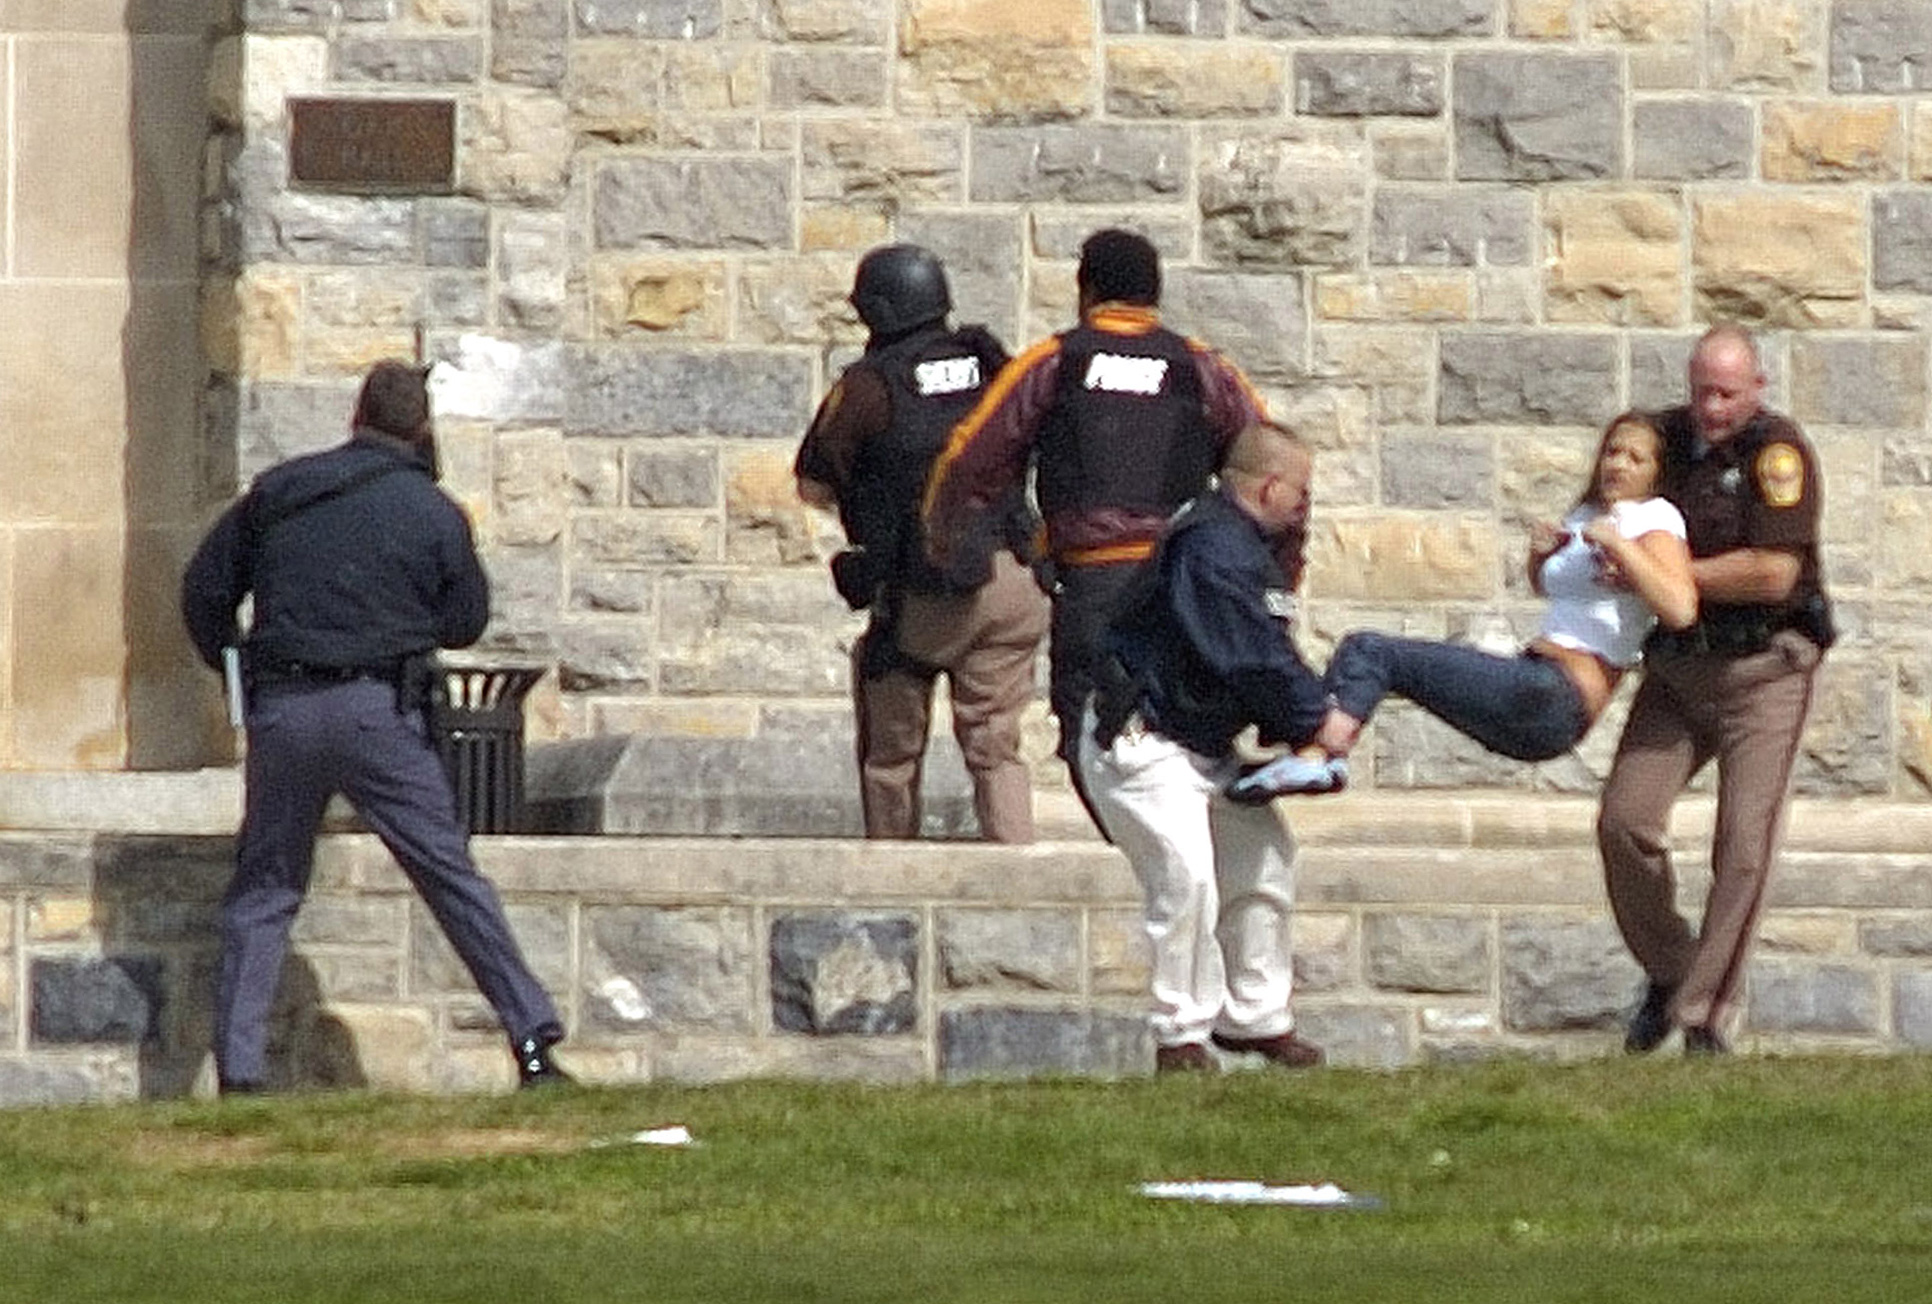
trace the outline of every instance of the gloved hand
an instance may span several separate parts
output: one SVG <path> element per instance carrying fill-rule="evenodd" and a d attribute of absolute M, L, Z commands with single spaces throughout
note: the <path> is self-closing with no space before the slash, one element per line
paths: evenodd
<path fill-rule="evenodd" d="M 1230 801 L 1243 805 L 1262 805 L 1276 797 L 1286 795 L 1319 795 L 1339 792 L 1346 787 L 1348 776 L 1347 761 L 1340 757 L 1317 760 L 1291 753 L 1248 769 L 1226 786 L 1225 794 Z"/>

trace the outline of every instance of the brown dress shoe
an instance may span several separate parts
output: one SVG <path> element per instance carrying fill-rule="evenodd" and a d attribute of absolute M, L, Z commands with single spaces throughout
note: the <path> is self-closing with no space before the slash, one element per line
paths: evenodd
<path fill-rule="evenodd" d="M 1172 1046 L 1160 1046 L 1156 1048 L 1155 1065 L 1156 1073 L 1185 1072 L 1213 1072 L 1218 1070 L 1218 1063 L 1205 1045 L 1197 1042 L 1191 1042 Z"/>
<path fill-rule="evenodd" d="M 1214 1044 L 1224 1050 L 1239 1054 L 1257 1054 L 1274 1065 L 1286 1068 L 1303 1068 L 1317 1066 L 1324 1062 L 1325 1054 L 1321 1048 L 1301 1038 L 1291 1031 L 1277 1036 L 1260 1038 L 1240 1038 L 1217 1033 L 1211 1035 Z"/>

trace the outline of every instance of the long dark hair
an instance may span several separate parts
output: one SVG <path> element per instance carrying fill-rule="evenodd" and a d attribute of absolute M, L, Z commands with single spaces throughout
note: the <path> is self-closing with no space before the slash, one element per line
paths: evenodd
<path fill-rule="evenodd" d="M 1610 506 L 1599 499 L 1598 474 L 1602 459 L 1612 436 L 1624 425 L 1635 425 L 1648 430 L 1654 438 L 1657 464 L 1656 478 L 1651 490 L 1653 495 L 1661 492 L 1666 482 L 1670 453 L 1660 414 L 1647 409 L 1630 409 L 1619 414 L 1606 423 L 1592 457 L 1586 482 L 1573 507 L 1593 506 L 1603 510 Z"/>

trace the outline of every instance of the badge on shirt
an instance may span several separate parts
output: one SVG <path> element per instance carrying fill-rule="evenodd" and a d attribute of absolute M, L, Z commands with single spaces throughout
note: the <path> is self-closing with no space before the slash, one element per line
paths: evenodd
<path fill-rule="evenodd" d="M 1786 443 L 1775 443 L 1764 448 L 1756 458 L 1755 471 L 1760 493 L 1767 504 L 1775 508 L 1788 508 L 1800 503 L 1804 492 L 1804 466 L 1802 457 L 1796 448 Z"/>
<path fill-rule="evenodd" d="M 1295 594 L 1287 589 L 1270 589 L 1264 591 L 1264 605 L 1270 616 L 1283 621 L 1293 621 L 1296 617 L 1298 609 L 1298 601 Z"/>

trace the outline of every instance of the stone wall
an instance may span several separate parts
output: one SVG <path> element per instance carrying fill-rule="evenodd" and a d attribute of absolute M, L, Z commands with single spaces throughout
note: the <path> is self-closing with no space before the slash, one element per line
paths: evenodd
<path fill-rule="evenodd" d="M 215 97 L 223 163 L 204 321 L 215 375 L 210 439 L 241 474 L 339 436 L 355 374 L 377 356 L 409 351 L 419 322 L 436 360 L 450 486 L 475 514 L 499 592 L 490 648 L 559 665 L 532 710 L 537 737 L 626 732 L 781 744 L 801 730 L 844 730 L 845 652 L 855 631 L 823 575 L 836 528 L 794 501 L 787 464 L 811 408 L 861 338 L 843 296 L 857 254 L 887 238 L 929 243 L 949 260 L 961 312 L 1022 343 L 1069 322 L 1078 241 L 1107 222 L 1145 230 L 1167 257 L 1169 319 L 1230 351 L 1320 451 L 1306 646 L 1318 661 L 1342 631 L 1361 626 L 1507 642 L 1527 632 L 1537 608 L 1520 578 L 1525 520 L 1562 510 L 1580 487 L 1597 429 L 1619 408 L 1676 399 L 1689 343 L 1709 320 L 1735 317 L 1763 329 L 1774 397 L 1818 442 L 1828 482 L 1828 566 L 1848 634 L 1830 663 L 1796 782 L 1805 794 L 1923 799 L 1932 783 L 1932 700 L 1924 620 L 1932 507 L 1926 318 L 1932 278 L 1932 104 L 1918 71 L 1932 61 L 1932 23 L 1917 0 L 1202 0 L 246 0 L 242 34 L 215 52 L 235 91 Z M 454 194 L 368 198 L 287 189 L 287 98 L 312 94 L 453 98 L 461 126 Z M 1538 768 L 1497 761 L 1400 707 L 1386 713 L 1357 781 L 1385 787 L 1593 790 L 1617 732 L 1614 716 L 1580 753 Z M 1048 755 L 1042 710 L 1032 754 Z"/>
<path fill-rule="evenodd" d="M 568 1067 L 595 1082 L 835 1077 L 898 1082 L 1054 1073 L 1127 1076 L 1151 1070 L 1138 890 L 1119 855 L 1093 840 L 1017 847 L 780 839 L 489 838 L 475 844 L 533 964 L 566 1016 Z M 1381 1067 L 1504 1055 L 1556 1058 L 1620 1053 L 1621 1025 L 1641 985 L 1603 904 L 1588 801 L 1381 795 L 1288 804 L 1303 847 L 1294 940 L 1299 1026 L 1340 1064 Z M 159 1096 L 205 1089 L 217 904 L 229 868 L 227 839 L 47 832 L 0 834 L 0 1105 Z M 1932 1050 L 1932 807 L 1809 801 L 1799 804 L 1748 979 L 1739 1048 L 1747 1052 L 1907 1052 Z M 273 1030 L 273 1074 L 280 1084 L 445 1092 L 508 1089 L 512 1065 L 490 1015 L 402 876 L 370 837 L 325 837 L 314 890 L 298 921 Z M 1702 898 L 1710 810 L 1693 802 L 1678 823 L 1688 908 Z"/>

